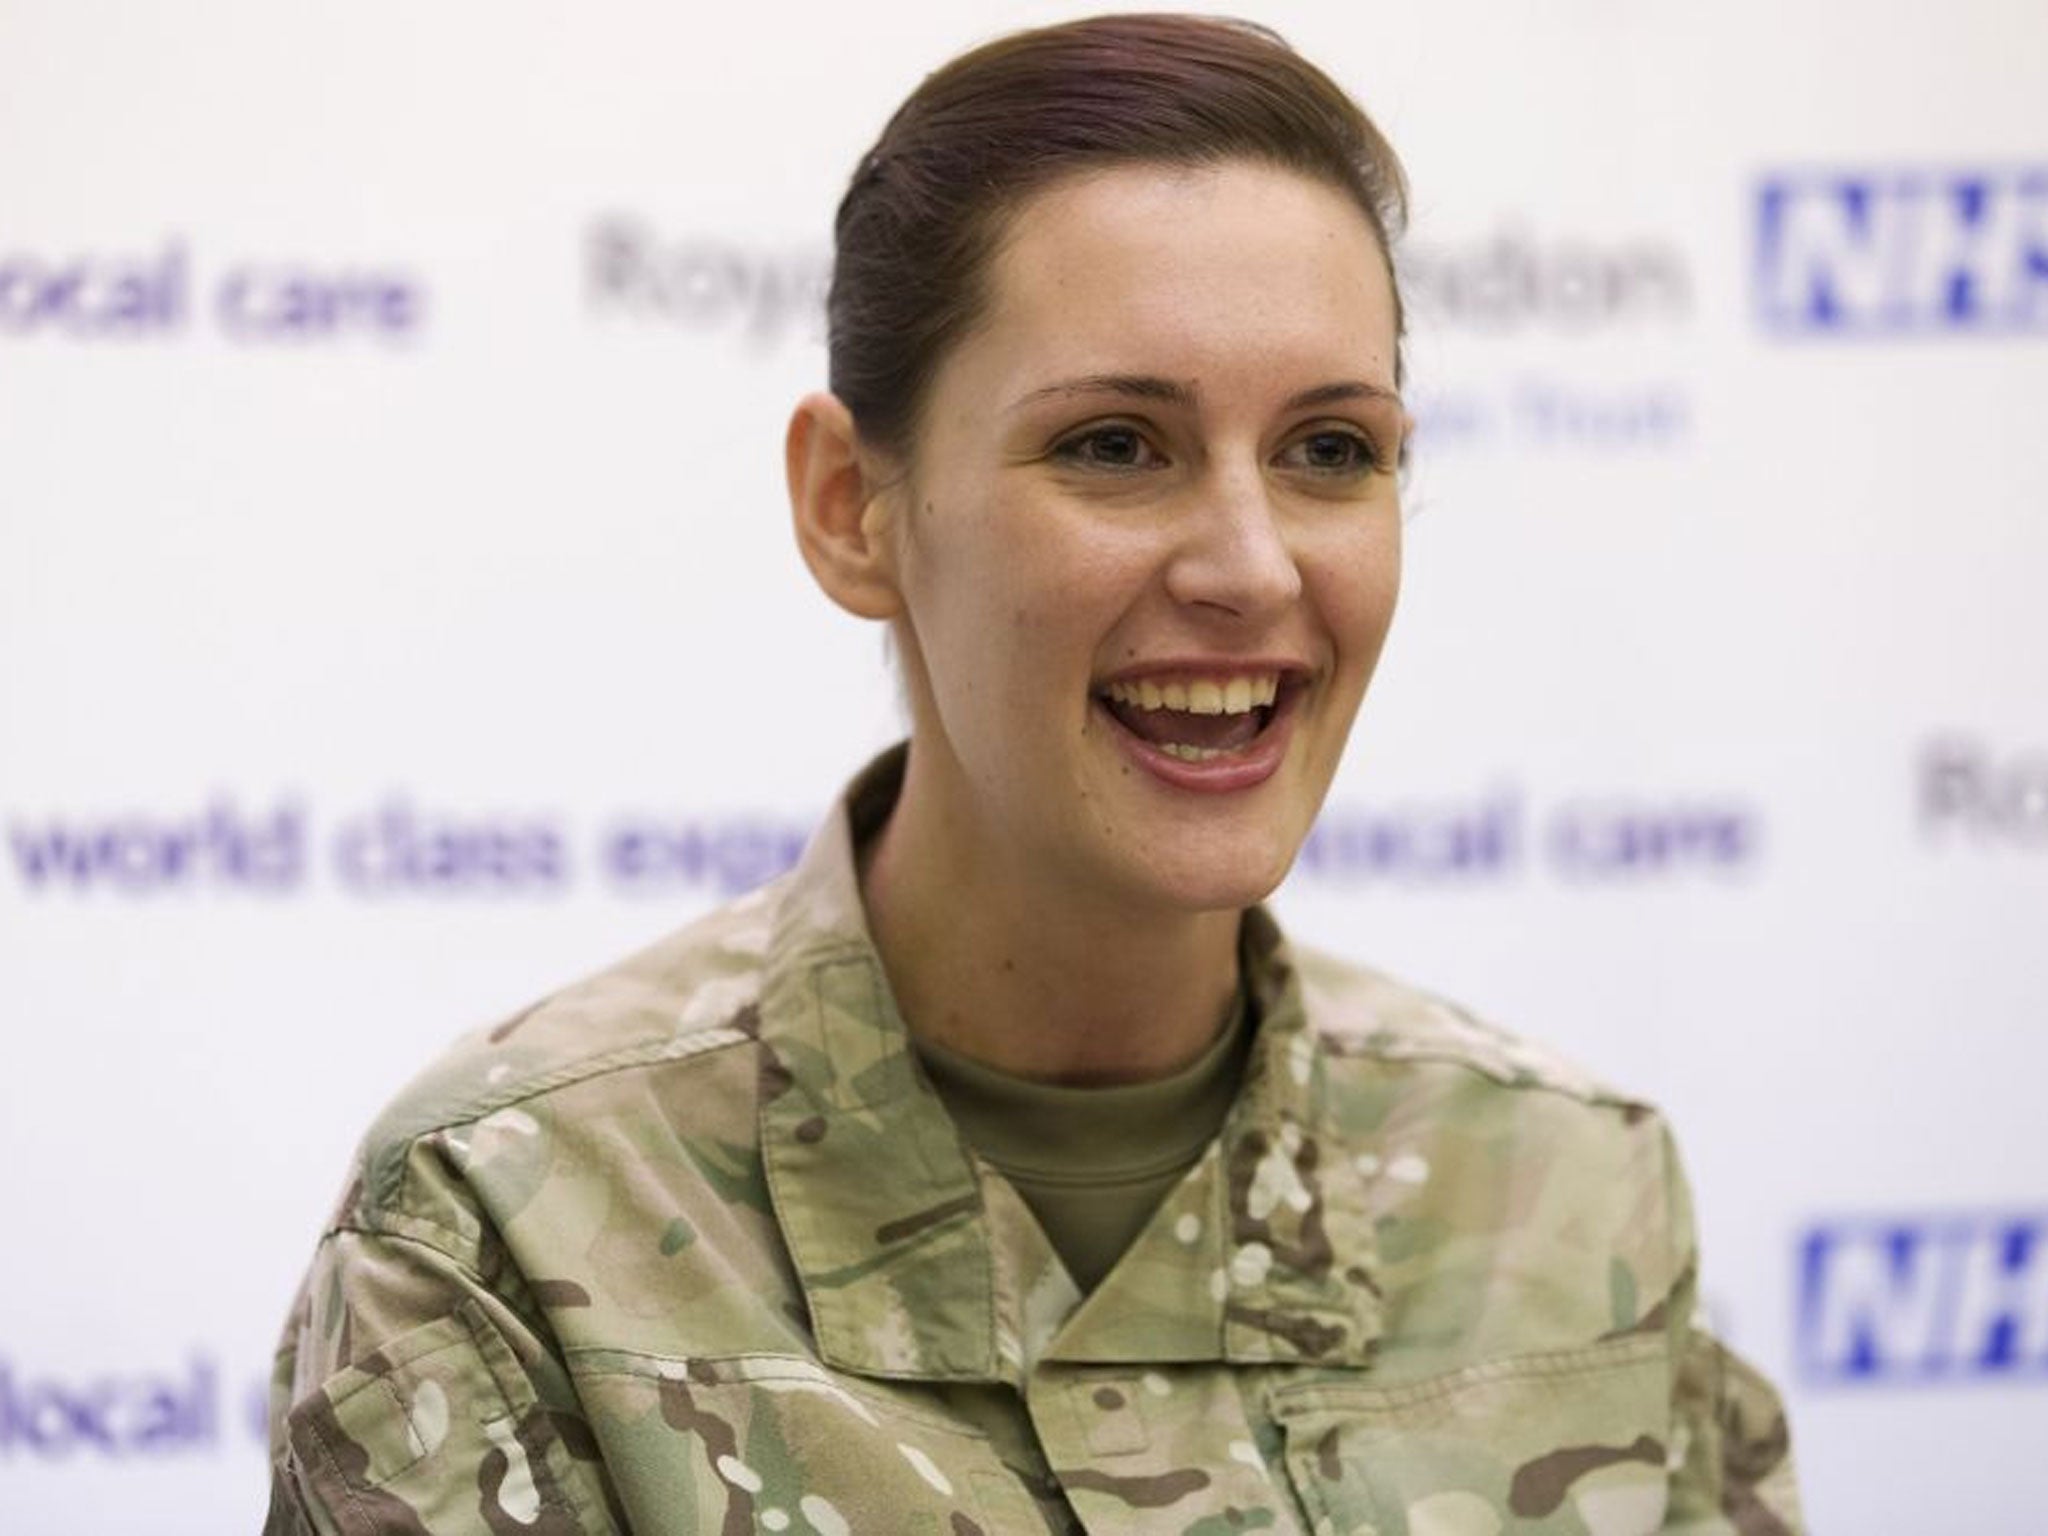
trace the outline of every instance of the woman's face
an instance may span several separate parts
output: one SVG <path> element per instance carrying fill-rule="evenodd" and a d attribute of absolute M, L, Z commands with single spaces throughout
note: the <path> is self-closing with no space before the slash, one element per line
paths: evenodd
<path fill-rule="evenodd" d="M 1398 592 L 1401 526 L 1395 469 L 1407 422 L 1395 392 L 1396 314 L 1384 257 L 1364 216 L 1342 193 L 1293 172 L 1238 160 L 1203 169 L 1135 164 L 1074 177 L 1033 197 L 1016 212 L 991 267 L 986 314 L 947 356 L 932 382 L 908 474 L 892 494 L 892 537 L 914 721 L 914 785 L 940 799 L 950 832 L 985 870 L 1123 902 L 1188 909 L 1240 908 L 1265 896 L 1285 874 L 1322 802 L 1388 628 Z"/>

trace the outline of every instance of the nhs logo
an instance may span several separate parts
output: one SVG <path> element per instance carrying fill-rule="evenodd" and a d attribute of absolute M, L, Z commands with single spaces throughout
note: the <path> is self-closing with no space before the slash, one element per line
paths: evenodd
<path fill-rule="evenodd" d="M 2048 165 L 2028 168 L 1785 173 L 1767 176 L 1757 188 L 1755 289 L 1760 322 L 1780 334 L 1823 333 L 1846 335 L 2048 333 Z"/>
<path fill-rule="evenodd" d="M 1797 1346 L 1801 1368 L 1808 1379 L 1823 1384 L 1941 1383 L 1972 1379 L 2032 1380 L 2048 1386 L 2048 1213 L 2010 1216 L 1956 1214 L 1927 1218 L 1859 1219 L 1813 1226 L 1800 1248 Z"/>

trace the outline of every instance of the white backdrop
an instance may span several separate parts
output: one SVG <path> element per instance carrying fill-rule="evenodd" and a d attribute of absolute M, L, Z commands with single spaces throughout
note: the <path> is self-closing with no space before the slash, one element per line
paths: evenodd
<path fill-rule="evenodd" d="M 742 7 L 0 1 L 0 1530 L 133 1536 L 254 1530 L 264 1495 L 253 1400 L 277 1325 L 357 1133 L 441 1041 L 606 961 L 781 866 L 845 775 L 898 728 L 879 641 L 812 593 L 785 530 L 778 443 L 788 403 L 823 377 L 817 306 L 833 202 L 854 157 L 922 71 L 969 42 L 1076 8 L 1037 4 Z M 1405 608 L 1322 826 L 1278 904 L 1299 934 L 1452 994 L 1668 1106 L 1699 1185 L 1712 1303 L 1723 1329 L 1787 1388 L 1814 1524 L 1823 1533 L 2036 1535 L 2048 1505 L 2048 1041 L 2048 22 L 2038 1 L 1376 6 L 1305 0 L 1254 8 L 1357 92 L 1401 148 L 1414 178 L 1412 390 L 1421 415 Z"/>

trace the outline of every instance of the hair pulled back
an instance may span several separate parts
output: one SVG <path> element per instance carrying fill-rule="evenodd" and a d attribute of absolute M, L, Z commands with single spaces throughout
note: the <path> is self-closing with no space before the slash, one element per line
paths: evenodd
<path fill-rule="evenodd" d="M 1008 216 L 1033 194 L 1068 175 L 1130 162 L 1196 166 L 1245 157 L 1299 172 L 1352 196 L 1388 254 L 1406 219 L 1406 182 L 1394 150 L 1357 104 L 1332 80 L 1265 27 L 1239 20 L 1168 14 L 1102 16 L 1013 34 L 969 51 L 928 76 L 896 112 L 857 170 L 837 212 L 835 261 L 828 302 L 829 380 L 868 443 L 903 458 L 909 453 L 926 387 L 946 353 L 982 311 L 985 275 Z"/>

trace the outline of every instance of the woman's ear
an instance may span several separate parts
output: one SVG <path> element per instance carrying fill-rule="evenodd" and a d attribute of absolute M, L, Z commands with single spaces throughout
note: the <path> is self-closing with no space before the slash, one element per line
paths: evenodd
<path fill-rule="evenodd" d="M 796 536 L 804 560 L 824 592 L 847 611 L 873 620 L 894 618 L 903 608 L 888 531 L 887 489 L 877 487 L 864 460 L 855 424 L 847 407 L 833 394 L 813 393 L 797 404 L 788 428 L 785 447 L 786 470 Z"/>

